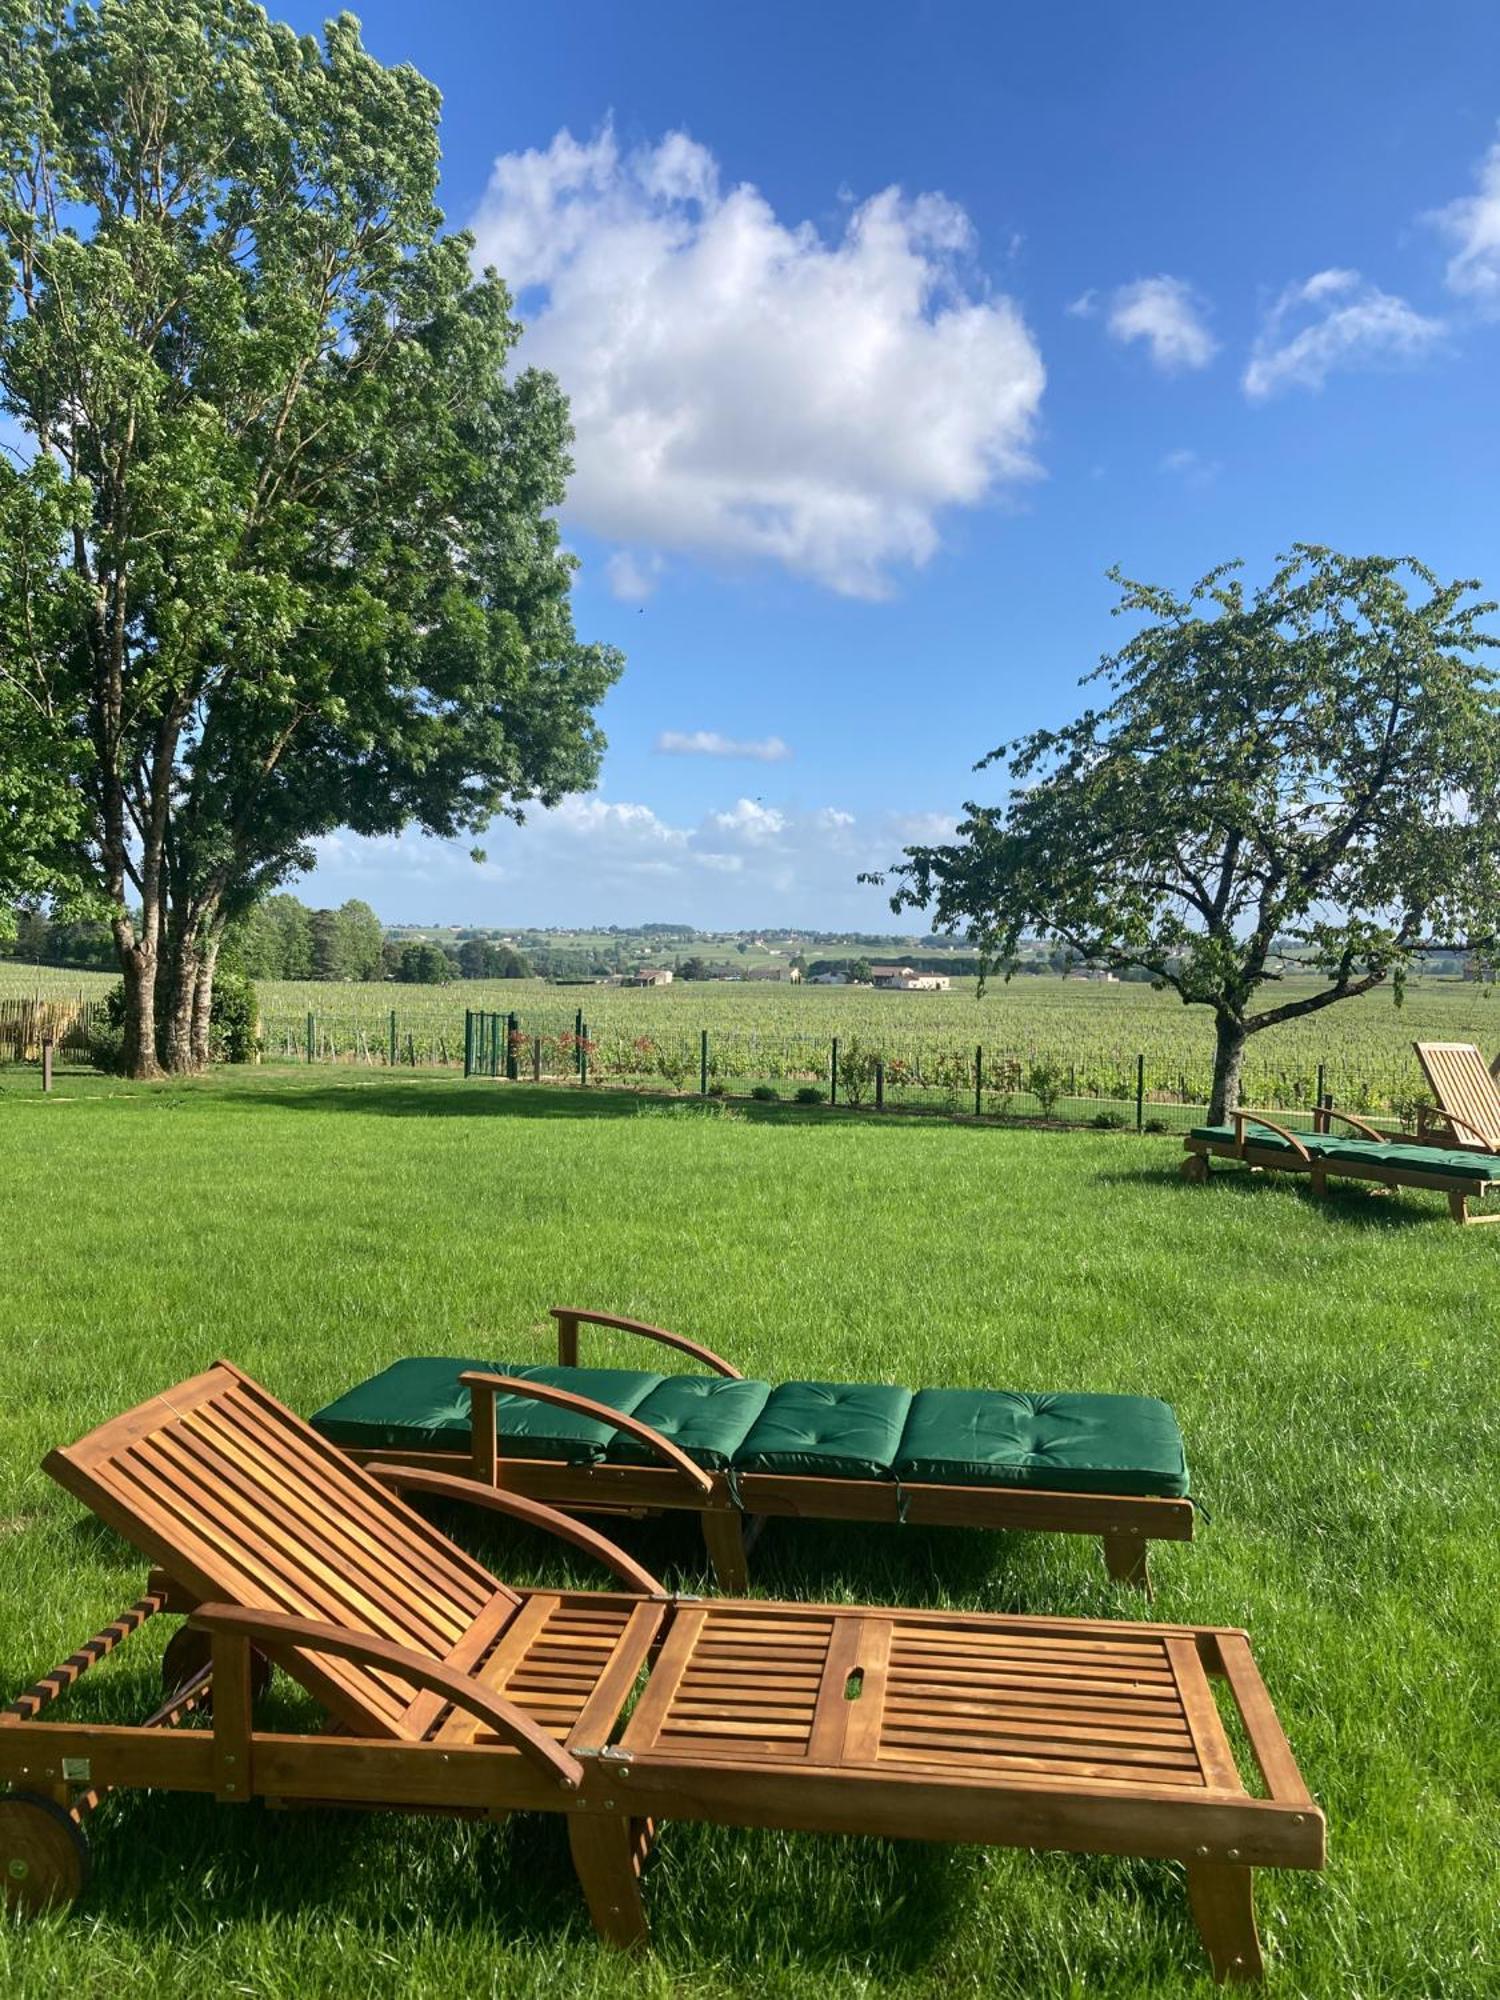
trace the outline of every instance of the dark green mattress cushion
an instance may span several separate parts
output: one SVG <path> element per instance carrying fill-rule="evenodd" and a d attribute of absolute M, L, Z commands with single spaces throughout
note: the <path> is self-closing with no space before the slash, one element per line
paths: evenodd
<path fill-rule="evenodd" d="M 1500 1156 L 1394 1140 L 1376 1141 L 1334 1133 L 1323 1135 L 1299 1132 L 1298 1137 L 1313 1157 L 1354 1168 L 1368 1163 L 1400 1171 L 1464 1180 L 1500 1180 Z M 1292 1149 L 1278 1135 L 1254 1126 L 1247 1128 L 1247 1143 L 1269 1150 L 1290 1153 Z M 1233 1144 L 1235 1130 L 1230 1125 L 1193 1127 L 1191 1137 Z"/>
<path fill-rule="evenodd" d="M 704 1469 L 715 1473 L 727 1470 L 772 1393 L 769 1383 L 716 1376 L 668 1376 L 630 1413 L 676 1444 Z M 609 1462 L 659 1466 L 665 1462 L 645 1444 L 623 1432 L 616 1434 L 605 1455 Z"/>
<path fill-rule="evenodd" d="M 468 1453 L 471 1448 L 470 1395 L 459 1383 L 460 1374 L 476 1369 L 557 1386 L 629 1414 L 665 1379 L 657 1373 L 602 1368 L 572 1368 L 482 1360 L 418 1357 L 397 1362 L 316 1413 L 310 1422 L 336 1444 L 366 1449 L 430 1450 Z M 497 1400 L 496 1413 L 500 1455 L 581 1463 L 598 1462 L 616 1432 L 595 1420 L 522 1397 L 505 1395 Z"/>
<path fill-rule="evenodd" d="M 907 1389 L 880 1385 L 792 1382 L 777 1387 L 734 1458 L 737 1471 L 864 1479 L 889 1478 L 913 1396 Z"/>
<path fill-rule="evenodd" d="M 1183 1441 L 1170 1406 L 1152 1397 L 1093 1394 L 1036 1394 L 938 1388 L 915 1395 L 895 1463 L 895 1476 L 904 1483 L 1025 1486 L 1061 1492 L 1182 1497 L 1189 1491 Z"/>

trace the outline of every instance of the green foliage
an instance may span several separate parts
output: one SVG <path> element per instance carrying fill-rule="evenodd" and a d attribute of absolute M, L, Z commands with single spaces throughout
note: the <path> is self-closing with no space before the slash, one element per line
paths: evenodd
<path fill-rule="evenodd" d="M 1149 621 L 1090 678 L 1105 683 L 1103 703 L 1063 729 L 1037 731 L 982 760 L 1005 761 L 1013 787 L 1005 806 L 969 804 L 955 843 L 907 850 L 893 907 L 935 905 L 940 925 L 968 927 L 992 963 L 1011 959 L 1025 936 L 1050 936 L 1088 962 L 1142 970 L 1216 1016 L 1215 1114 L 1236 1094 L 1247 1037 L 1403 975 L 1427 937 L 1489 939 L 1500 933 L 1500 706 L 1494 676 L 1475 656 L 1498 642 L 1479 622 L 1494 606 L 1469 601 L 1472 583 L 1445 583 L 1412 559 L 1354 558 L 1299 544 L 1265 588 L 1249 597 L 1227 567 L 1210 573 L 1184 598 L 1121 578 L 1121 611 Z M 1288 946 L 1326 981 L 1318 991 L 1253 1011 L 1262 986 L 1277 979 Z"/>
<path fill-rule="evenodd" d="M 253 1060 L 258 1048 L 259 1009 L 255 986 L 243 973 L 223 970 L 215 979 L 211 1007 L 210 1043 L 213 1061 L 239 1064 Z"/>
<path fill-rule="evenodd" d="M 1128 1121 L 1125 1115 L 1117 1111 L 1103 1110 L 1093 1115 L 1089 1122 L 1095 1128 L 1101 1130 L 1118 1130 L 1126 1128 Z"/>
<path fill-rule="evenodd" d="M 408 984 L 437 985 L 446 984 L 456 977 L 456 968 L 453 960 L 439 946 L 424 942 L 411 942 L 402 948 L 395 976 L 398 981 Z"/>
<path fill-rule="evenodd" d="M 1062 1064 L 1054 1060 L 1044 1059 L 1032 1063 L 1026 1070 L 1024 1087 L 1037 1100 L 1043 1119 L 1051 1119 L 1067 1079 Z"/>
<path fill-rule="evenodd" d="M 823 1088 L 813 1085 L 805 1085 L 798 1088 L 794 1095 L 794 1100 L 797 1104 L 810 1106 L 825 1103 L 828 1094 Z"/>
<path fill-rule="evenodd" d="M 525 957 L 509 945 L 479 938 L 468 938 L 459 945 L 458 962 L 461 975 L 466 979 L 525 979 L 533 976 L 533 968 Z"/>
<path fill-rule="evenodd" d="M 384 68 L 364 50 L 352 15 L 331 21 L 320 46 L 242 0 L 149 0 L 74 9 L 6 2 L 6 75 L 0 95 L 0 399 L 25 432 L 30 457 L 0 463 L 0 645 L 8 667 L 0 700 L 0 896 L 71 879 L 109 912 L 132 998 L 126 1025 L 138 1065 L 149 1066 L 157 939 L 166 938 L 174 993 L 188 993 L 226 925 L 311 857 L 310 839 L 343 824 L 372 835 L 413 822 L 450 838 L 592 782 L 603 742 L 592 713 L 621 668 L 618 653 L 577 642 L 569 600 L 573 567 L 555 520 L 569 468 L 567 405 L 551 377 L 509 368 L 519 330 L 498 275 L 472 275 L 470 239 L 441 233 L 436 91 L 410 67 Z M 331 977 L 341 952 L 325 935 L 309 968 Z"/>
<path fill-rule="evenodd" d="M 754 1101 L 765 1102 L 780 1102 L 780 1093 L 774 1085 L 763 1083 L 754 1085 L 749 1094 Z"/>
<path fill-rule="evenodd" d="M 848 1036 L 840 1041 L 838 1057 L 838 1086 L 840 1097 L 851 1106 L 858 1106 L 873 1089 L 880 1052 L 878 1048 L 868 1045 L 856 1036 Z"/>

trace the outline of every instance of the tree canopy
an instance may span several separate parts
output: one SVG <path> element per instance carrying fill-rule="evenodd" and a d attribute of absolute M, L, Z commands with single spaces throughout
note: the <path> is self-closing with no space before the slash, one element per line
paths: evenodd
<path fill-rule="evenodd" d="M 1409 558 L 1349 557 L 1298 543 L 1263 589 L 1248 594 L 1229 564 L 1208 574 L 1184 597 L 1110 573 L 1122 590 L 1117 612 L 1148 621 L 1089 677 L 1106 695 L 1075 722 L 1000 746 L 975 768 L 1004 763 L 1014 787 L 1002 805 L 968 804 L 954 842 L 906 849 L 892 908 L 934 906 L 940 926 L 969 928 L 990 966 L 1013 959 L 1023 936 L 1051 937 L 1092 963 L 1145 972 L 1215 1014 L 1217 1037 L 1212 1113 L 1221 1118 L 1237 1104 L 1243 1050 L 1250 1035 L 1393 980 L 1434 939 L 1492 940 L 1500 930 L 1500 695 L 1479 653 L 1497 642 L 1480 621 L 1496 608 Z M 1288 950 L 1324 981 L 1313 990 L 1255 1005 L 1262 988 L 1279 982 Z"/>
<path fill-rule="evenodd" d="M 592 782 L 603 741 L 592 713 L 621 667 L 617 653 L 576 640 L 569 606 L 572 565 L 553 518 L 569 472 L 567 405 L 550 376 L 509 370 L 519 329 L 497 275 L 472 276 L 470 239 L 444 232 L 436 204 L 437 93 L 409 67 L 383 68 L 363 48 L 352 17 L 332 21 L 320 46 L 242 0 L 106 0 L 94 7 L 0 0 L 7 64 L 0 82 L 0 406 L 21 425 L 26 451 L 0 461 L 0 523 L 25 522 L 24 554 L 0 565 L 0 783 L 34 799 L 33 824 L 4 835 L 0 888 L 71 882 L 108 914 L 125 978 L 127 1061 L 139 1075 L 155 1068 L 158 1034 L 172 1066 L 190 1066 L 205 1040 L 214 964 L 226 927 L 311 856 L 310 839 L 339 827 L 384 834 L 411 822 L 448 837 Z"/>

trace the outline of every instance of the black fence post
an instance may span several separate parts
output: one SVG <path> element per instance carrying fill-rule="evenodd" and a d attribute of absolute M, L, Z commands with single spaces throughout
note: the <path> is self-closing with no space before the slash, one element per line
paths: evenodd
<path fill-rule="evenodd" d="M 884 1093 L 885 1079 L 884 1057 L 877 1057 L 875 1061 L 874 1077 L 875 1097 L 875 1109 L 881 1112 L 884 1108 L 885 1097 Z"/>
<path fill-rule="evenodd" d="M 1137 1055 L 1136 1074 L 1136 1130 L 1142 1132 L 1144 1125 L 1145 1081 L 1145 1058 L 1143 1053 Z"/>
<path fill-rule="evenodd" d="M 1315 1110 L 1324 1109 L 1326 1089 L 1326 1073 L 1324 1063 L 1320 1062 L 1317 1067 L 1315 1098 Z"/>
<path fill-rule="evenodd" d="M 975 1063 L 975 1091 L 974 1114 L 977 1119 L 982 1115 L 983 1055 L 982 1045 L 976 1046 Z"/>
<path fill-rule="evenodd" d="M 308 1011 L 306 1018 L 306 1060 L 308 1064 L 312 1064 L 315 1058 L 314 1053 L 316 1028 L 314 1012 Z"/>
<path fill-rule="evenodd" d="M 393 1007 L 390 1011 L 389 1020 L 388 1061 L 390 1067 L 395 1068 L 398 1058 L 398 1035 L 396 1011 Z"/>
<path fill-rule="evenodd" d="M 53 1085 L 53 1071 L 54 1037 L 49 1033 L 42 1036 L 41 1046 L 42 1090 L 44 1094 L 51 1092 Z"/>
<path fill-rule="evenodd" d="M 467 1081 L 472 1076 L 473 1056 L 473 1010 L 465 1009 L 464 1077 Z"/>
<path fill-rule="evenodd" d="M 705 1027 L 700 1033 L 700 1095 L 706 1098 L 708 1094 L 709 1076 L 709 1033 Z"/>
<path fill-rule="evenodd" d="M 542 1038 L 539 1034 L 532 1037 L 532 1064 L 533 1082 L 540 1084 L 542 1071 Z"/>
<path fill-rule="evenodd" d="M 516 1049 L 516 1038 L 519 1032 L 519 1023 L 517 1014 L 512 1011 L 506 1015 L 506 1076 L 509 1081 L 518 1081 L 518 1065 Z"/>
<path fill-rule="evenodd" d="M 838 1050 L 839 1046 L 838 1037 L 833 1037 L 831 1047 L 830 1074 L 830 1105 L 836 1105 L 837 1101 L 838 1081 Z"/>

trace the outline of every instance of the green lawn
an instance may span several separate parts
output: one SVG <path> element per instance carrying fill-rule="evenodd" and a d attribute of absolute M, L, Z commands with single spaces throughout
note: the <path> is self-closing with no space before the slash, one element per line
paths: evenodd
<path fill-rule="evenodd" d="M 1274 1992 L 1364 1998 L 1493 1995 L 1500 1987 L 1493 1903 L 1500 1821 L 1500 1421 L 1494 1392 L 1500 1231 L 1454 1229 L 1437 1197 L 1348 1194 L 1318 1206 L 1298 1187 L 1224 1170 L 1206 1190 L 1180 1184 L 1173 1141 L 702 1107 L 323 1070 L 154 1089 L 70 1076 L 44 1101 L 30 1072 L 0 1082 L 8 1263 L 0 1304 L 0 1685 L 10 1691 L 53 1662 L 135 1595 L 144 1566 L 35 1469 L 50 1446 L 225 1353 L 303 1411 L 401 1353 L 454 1351 L 545 1359 L 549 1304 L 597 1305 L 689 1330 L 754 1374 L 1156 1392 L 1176 1405 L 1210 1522 L 1193 1545 L 1157 1547 L 1157 1618 L 1245 1625 L 1330 1832 L 1327 1875 L 1260 1874 L 1259 1902 Z M 0 1932 L 0 1992 L 283 1996 L 1004 1994 L 1032 2000 L 1208 1991 L 1178 1872 L 1165 1865 L 669 1826 L 646 1885 L 657 1956 L 626 1967 L 593 1944 L 557 1821 L 475 1825 L 265 1812 L 140 1793 L 109 1802 L 94 1819 L 95 1880 L 74 1914 Z M 1136 1616 L 1140 1600 L 1106 1583 L 1096 1545 L 1079 1540 L 772 1526 L 756 1554 L 765 1593 Z M 94 1679 L 93 1711 L 135 1720 L 154 1698 L 151 1628 Z M 691 1522 L 627 1529 L 632 1548 L 694 1589 L 706 1588 Z M 476 1544 L 517 1581 L 583 1580 L 536 1539 Z M 594 1349 L 600 1359 L 635 1359 L 623 1337 Z"/>

